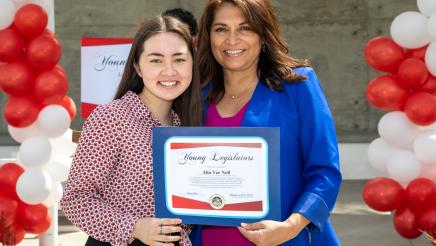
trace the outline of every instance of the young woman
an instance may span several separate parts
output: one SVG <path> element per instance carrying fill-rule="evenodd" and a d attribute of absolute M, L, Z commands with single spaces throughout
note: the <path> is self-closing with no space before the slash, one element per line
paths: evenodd
<path fill-rule="evenodd" d="M 155 218 L 152 166 L 152 128 L 162 126 L 199 125 L 201 112 L 199 81 L 194 79 L 192 40 L 188 27 L 173 17 L 158 17 L 148 21 L 138 31 L 133 42 L 121 82 L 115 96 L 115 100 L 109 104 L 97 107 L 86 121 L 75 155 L 61 204 L 64 213 L 71 222 L 90 236 L 86 245 L 173 245 L 180 241 L 180 245 L 191 245 L 188 236 L 189 229 L 182 225 L 181 219 Z M 173 234 L 181 232 L 180 236 Z"/>
<path fill-rule="evenodd" d="M 333 120 L 324 95 L 314 70 L 303 60 L 299 60 L 289 56 L 287 45 L 280 35 L 278 21 L 269 0 L 209 0 L 200 22 L 198 55 L 201 74 L 201 82 L 206 85 L 204 92 L 206 101 L 205 126 L 280 127 L 281 189 L 281 205 L 287 217 L 282 221 L 263 220 L 253 224 L 242 224 L 237 228 L 205 226 L 193 233 L 195 241 L 194 245 L 220 246 L 237 245 L 297 245 L 328 246 L 340 244 L 328 219 L 336 200 L 341 181 L 338 150 Z"/>

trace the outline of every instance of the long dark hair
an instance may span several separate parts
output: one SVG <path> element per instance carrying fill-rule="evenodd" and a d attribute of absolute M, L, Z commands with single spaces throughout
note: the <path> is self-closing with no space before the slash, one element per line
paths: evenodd
<path fill-rule="evenodd" d="M 259 35 L 263 42 L 264 46 L 260 54 L 257 70 L 259 79 L 269 87 L 274 90 L 279 91 L 283 90 L 282 81 L 289 82 L 304 80 L 306 78 L 295 73 L 294 68 L 298 67 L 309 66 L 307 60 L 297 59 L 288 55 L 288 48 L 287 44 L 280 35 L 278 19 L 269 0 L 209 0 L 202 15 L 199 27 L 199 68 L 202 72 L 200 75 L 200 80 L 203 86 L 211 82 L 212 87 L 207 100 L 216 102 L 222 99 L 224 91 L 223 70 L 212 54 L 210 35 L 211 27 L 215 17 L 216 10 L 224 3 L 231 3 L 240 9 L 246 18 L 252 29 Z"/>
<path fill-rule="evenodd" d="M 165 16 L 161 16 L 149 20 L 137 31 L 128 56 L 121 81 L 116 92 L 114 99 L 120 99 L 127 91 L 132 91 L 138 94 L 143 91 L 144 85 L 142 78 L 137 73 L 134 66 L 138 61 L 144 49 L 143 45 L 146 40 L 159 33 L 171 32 L 177 34 L 185 40 L 188 45 L 192 57 L 194 60 L 194 55 L 192 39 L 188 26 L 183 23 L 174 17 Z M 198 68 L 196 68 L 196 61 L 193 60 L 192 80 L 188 88 L 178 97 L 173 101 L 172 108 L 179 116 L 182 122 L 182 125 L 189 126 L 197 126 L 201 125 L 201 115 L 202 109 L 200 95 L 200 85 L 198 72 Z"/>

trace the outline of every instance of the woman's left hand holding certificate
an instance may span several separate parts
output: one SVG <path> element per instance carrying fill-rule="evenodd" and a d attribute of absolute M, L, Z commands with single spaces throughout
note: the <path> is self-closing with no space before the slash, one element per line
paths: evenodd
<path fill-rule="evenodd" d="M 145 217 L 147 218 L 142 218 L 137 221 L 134 227 L 133 236 L 135 238 L 150 246 L 160 245 L 164 246 L 175 245 L 172 243 L 181 240 L 181 236 L 171 236 L 171 233 L 177 233 L 182 231 L 182 227 L 179 225 L 183 222 L 179 219 L 175 218 L 159 218 Z"/>

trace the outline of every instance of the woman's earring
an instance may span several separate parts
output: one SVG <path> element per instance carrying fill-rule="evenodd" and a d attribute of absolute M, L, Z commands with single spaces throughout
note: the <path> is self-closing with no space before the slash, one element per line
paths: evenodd
<path fill-rule="evenodd" d="M 266 51 L 266 47 L 264 46 L 266 46 L 264 42 L 262 42 L 262 44 L 261 48 L 263 53 L 267 52 Z"/>

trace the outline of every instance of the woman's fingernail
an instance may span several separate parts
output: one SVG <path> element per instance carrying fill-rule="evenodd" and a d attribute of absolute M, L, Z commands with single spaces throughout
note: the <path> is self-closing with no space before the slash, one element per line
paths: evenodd
<path fill-rule="evenodd" d="M 242 227 L 246 227 L 248 225 L 245 223 L 241 223 L 241 224 Z"/>

